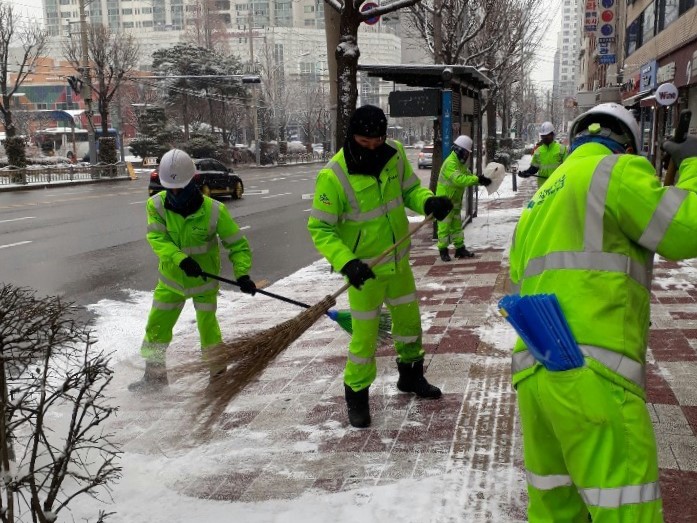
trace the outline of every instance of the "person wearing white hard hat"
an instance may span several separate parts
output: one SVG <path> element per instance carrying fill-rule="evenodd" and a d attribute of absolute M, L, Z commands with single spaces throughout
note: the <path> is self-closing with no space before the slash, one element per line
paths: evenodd
<path fill-rule="evenodd" d="M 441 259 L 446 262 L 451 261 L 449 253 L 449 244 L 453 244 L 455 248 L 454 257 L 459 258 L 469 258 L 475 255 L 465 248 L 461 214 L 463 197 L 466 187 L 480 184 L 485 186 L 490 184 L 491 180 L 487 177 L 474 175 L 467 167 L 473 148 L 473 141 L 469 136 L 461 135 L 454 141 L 451 152 L 442 164 L 438 180 L 436 195 L 448 197 L 453 203 L 453 209 L 444 220 L 440 221 L 437 226 L 438 236 L 438 247 Z"/>
<path fill-rule="evenodd" d="M 156 392 L 168 384 L 165 360 L 166 350 L 172 339 L 172 331 L 187 299 L 193 299 L 202 350 L 204 351 L 221 343 L 222 339 L 216 316 L 218 281 L 202 278 L 203 272 L 218 275 L 220 271 L 219 239 L 227 252 L 242 293 L 255 294 L 256 286 L 249 276 L 252 260 L 251 251 L 247 240 L 223 204 L 201 194 L 193 179 L 195 172 L 194 162 L 185 151 L 173 149 L 164 154 L 159 164 L 158 172 L 161 184 L 165 189 L 147 200 L 147 240 L 159 260 L 159 276 L 141 347 L 141 354 L 146 363 L 144 377 L 128 386 L 130 391 L 137 392 Z M 211 368 L 211 381 L 220 375 L 225 369 Z"/>
<path fill-rule="evenodd" d="M 539 129 L 540 143 L 535 149 L 531 163 L 529 168 L 518 173 L 519 176 L 524 178 L 536 175 L 537 179 L 538 187 L 541 187 L 558 166 L 563 162 L 567 154 L 567 147 L 555 141 L 555 130 L 552 122 L 543 122 Z"/>
<path fill-rule="evenodd" d="M 638 155 L 641 131 L 631 112 L 618 104 L 605 102 L 578 116 L 570 128 L 571 154 L 527 204 L 516 227 L 510 253 L 510 277 L 521 296 L 556 295 L 574 340 L 585 357 L 581 366 L 562 371 L 549 370 L 534 357 L 521 339 L 516 342 L 512 358 L 512 381 L 516 390 L 522 426 L 524 457 L 528 487 L 528 520 L 533 523 L 560 521 L 627 522 L 663 522 L 656 443 L 652 423 L 646 404 L 646 370 L 653 264 L 655 253 L 673 261 L 697 257 L 697 138 L 663 144 L 680 170 L 676 187 L 663 187 L 648 159 Z"/>

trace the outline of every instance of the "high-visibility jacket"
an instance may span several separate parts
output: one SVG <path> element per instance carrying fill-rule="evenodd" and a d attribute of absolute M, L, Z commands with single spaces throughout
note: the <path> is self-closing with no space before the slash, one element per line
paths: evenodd
<path fill-rule="evenodd" d="M 436 193 L 439 196 L 443 195 L 449 197 L 452 202 L 457 206 L 457 202 L 461 202 L 463 197 L 465 188 L 469 186 L 473 186 L 478 184 L 478 177 L 472 174 L 465 164 L 461 163 L 456 154 L 452 151 L 443 163 L 439 175 Z"/>
<path fill-rule="evenodd" d="M 539 168 L 537 173 L 539 186 L 546 181 L 544 180 L 549 177 L 563 162 L 567 154 L 567 147 L 555 141 L 548 145 L 542 144 L 535 148 L 531 162 L 531 166 Z"/>
<path fill-rule="evenodd" d="M 555 293 L 574 336 L 586 356 L 586 364 L 601 374 L 644 398 L 645 360 L 649 323 L 650 293 L 654 252 L 673 260 L 697 257 L 697 163 L 697 158 L 687 159 L 681 163 L 679 181 L 675 187 L 663 187 L 649 162 L 641 156 L 624 154 L 616 155 L 600 144 L 588 143 L 575 150 L 536 193 L 523 212 L 514 235 L 510 256 L 510 276 L 521 295 Z M 514 385 L 540 368 L 521 340 L 517 340 L 513 356 L 513 381 Z"/>
<path fill-rule="evenodd" d="M 421 187 L 419 178 L 414 174 L 401 143 L 388 139 L 387 144 L 398 151 L 386 164 L 378 177 L 359 174 L 348 174 L 343 147 L 317 175 L 312 209 L 308 222 L 308 228 L 315 246 L 338 273 L 348 261 L 358 258 L 369 264 L 399 239 L 408 234 L 409 224 L 404 206 L 423 215 L 425 201 L 434 195 L 431 191 Z M 372 269 L 378 275 L 392 274 L 398 271 L 399 262 L 408 258 L 410 241 L 406 240 L 389 257 Z"/>
<path fill-rule="evenodd" d="M 249 273 L 251 266 L 251 251 L 247 240 L 223 204 L 203 195 L 202 206 L 194 213 L 186 217 L 165 208 L 166 191 L 162 191 L 148 199 L 146 206 L 148 224 L 146 237 L 154 252 L 159 257 L 159 281 L 169 289 L 187 297 L 208 293 L 216 293 L 219 282 L 212 280 L 205 281 L 201 278 L 190 278 L 178 267 L 182 260 L 190 256 L 199 263 L 203 271 L 218 275 L 220 270 L 220 260 L 218 242 L 219 237 L 225 249 L 229 250 L 229 258 L 233 265 L 234 275 L 238 278 Z"/>

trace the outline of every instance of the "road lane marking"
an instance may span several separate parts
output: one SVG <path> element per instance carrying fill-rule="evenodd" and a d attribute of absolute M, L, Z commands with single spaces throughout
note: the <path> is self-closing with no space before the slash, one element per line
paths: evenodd
<path fill-rule="evenodd" d="M 21 242 L 12 243 L 10 244 L 0 245 L 0 249 L 8 248 L 22 245 L 32 243 L 31 241 L 23 241 Z"/>
<path fill-rule="evenodd" d="M 36 218 L 34 217 L 21 217 L 23 218 L 19 218 L 4 220 L 0 220 L 0 223 L 6 223 L 25 220 L 32 219 Z"/>
<path fill-rule="evenodd" d="M 259 195 L 268 194 L 270 190 L 266 189 L 261 189 L 263 190 L 245 190 L 244 192 L 244 196 Z"/>
<path fill-rule="evenodd" d="M 262 197 L 262 199 L 265 199 L 278 197 L 287 195 L 291 195 L 293 193 L 287 192 L 289 193 L 283 193 L 267 196 Z"/>
<path fill-rule="evenodd" d="M 310 212 L 313 210 L 310 208 L 303 210 L 303 212 Z"/>
<path fill-rule="evenodd" d="M 147 201 L 148 200 L 144 200 L 142 201 L 130 202 L 129 205 L 132 205 L 146 203 Z"/>
<path fill-rule="evenodd" d="M 241 227 L 240 226 L 240 230 L 246 230 L 251 228 L 251 226 L 247 226 L 249 225 Z"/>
<path fill-rule="evenodd" d="M 314 193 L 305 193 L 307 194 L 303 194 L 301 197 L 302 200 L 312 200 L 314 197 Z"/>

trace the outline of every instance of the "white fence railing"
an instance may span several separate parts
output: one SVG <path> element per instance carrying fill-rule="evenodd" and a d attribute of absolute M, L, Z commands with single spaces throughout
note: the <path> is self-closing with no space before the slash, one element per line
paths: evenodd
<path fill-rule="evenodd" d="M 0 171 L 0 186 L 7 185 L 26 185 L 38 183 L 51 183 L 67 181 L 107 179 L 128 176 L 128 171 L 125 163 L 116 163 L 118 164 L 84 165 L 58 166 L 54 167 L 13 169 L 3 170 Z"/>

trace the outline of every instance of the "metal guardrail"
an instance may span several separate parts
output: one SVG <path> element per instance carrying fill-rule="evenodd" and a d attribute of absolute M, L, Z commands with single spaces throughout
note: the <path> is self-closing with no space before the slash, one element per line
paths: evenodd
<path fill-rule="evenodd" d="M 75 165 L 55 167 L 49 167 L 38 169 L 28 169 L 24 168 L 20 169 L 4 170 L 0 171 L 0 186 L 7 185 L 26 185 L 38 183 L 51 183 L 67 181 L 107 179 L 128 176 L 127 167 L 125 163 L 118 163 L 116 164 L 88 165 Z"/>
<path fill-rule="evenodd" d="M 334 154 L 328 153 L 291 153 L 285 155 L 279 154 L 276 163 L 279 164 L 308 163 L 318 161 L 329 161 Z"/>

